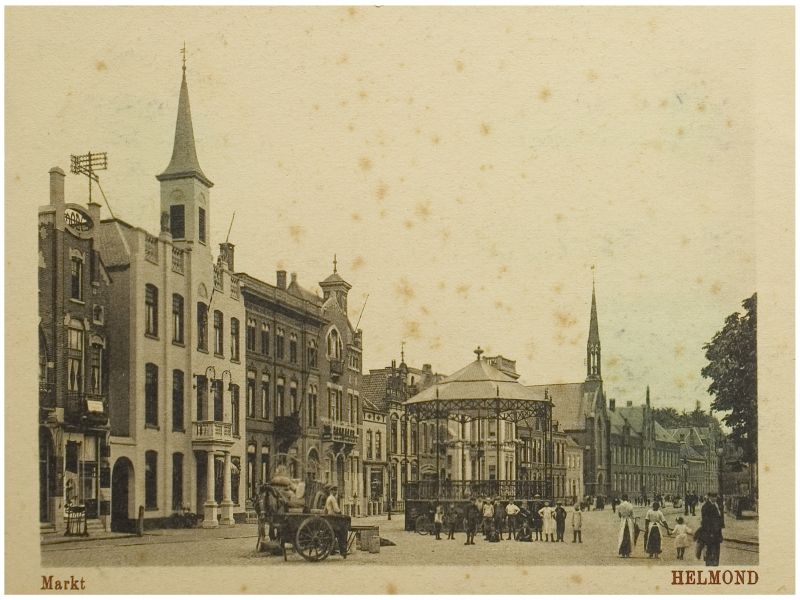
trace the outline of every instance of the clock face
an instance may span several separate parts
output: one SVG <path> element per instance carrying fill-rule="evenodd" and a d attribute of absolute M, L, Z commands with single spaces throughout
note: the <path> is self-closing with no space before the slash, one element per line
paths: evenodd
<path fill-rule="evenodd" d="M 94 225 L 93 221 L 87 212 L 74 205 L 65 207 L 64 216 L 65 225 L 75 232 L 81 234 L 85 234 L 92 230 Z"/>

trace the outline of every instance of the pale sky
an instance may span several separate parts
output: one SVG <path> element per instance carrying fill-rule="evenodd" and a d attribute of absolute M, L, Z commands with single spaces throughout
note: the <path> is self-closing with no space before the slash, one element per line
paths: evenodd
<path fill-rule="evenodd" d="M 6 9 L 6 181 L 9 197 L 27 208 L 33 241 L 36 208 L 48 201 L 48 169 L 57 165 L 68 171 L 70 154 L 108 151 L 109 169 L 100 179 L 117 218 L 158 231 L 160 174 L 170 159 L 181 73 L 179 48 L 186 41 L 190 97 L 199 162 L 211 181 L 212 243 L 223 242 L 233 211 L 237 269 L 274 283 L 276 268 L 298 273 L 299 283 L 315 291 L 337 253 L 340 274 L 351 283 L 350 310 L 354 324 L 369 293 L 362 319 L 365 369 L 387 366 L 405 340 L 407 362 L 449 374 L 473 360 L 475 346 L 513 358 L 525 384 L 583 380 L 592 282 L 591 264 L 595 264 L 604 380 L 608 397 L 639 404 L 650 384 L 653 403 L 691 410 L 696 400 L 708 407 L 702 346 L 755 289 L 753 61 L 752 14 L 743 9 L 412 9 L 359 7 L 315 9 Z M 67 201 L 86 203 L 86 178 L 67 176 Z"/>

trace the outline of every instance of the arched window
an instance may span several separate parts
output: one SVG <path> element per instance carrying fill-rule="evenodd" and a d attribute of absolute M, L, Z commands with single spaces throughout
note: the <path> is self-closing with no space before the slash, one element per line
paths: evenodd
<path fill-rule="evenodd" d="M 255 409 L 256 403 L 255 399 L 256 391 L 256 372 L 253 370 L 248 370 L 247 373 L 246 401 L 247 405 L 247 417 L 251 418 L 255 417 Z"/>
<path fill-rule="evenodd" d="M 77 300 L 83 300 L 83 259 L 77 256 L 71 256 L 70 265 L 71 270 L 70 275 L 70 298 Z"/>
<path fill-rule="evenodd" d="M 392 453 L 398 454 L 398 420 L 397 416 L 393 414 L 391 418 L 390 445 Z"/>
<path fill-rule="evenodd" d="M 376 460 L 381 460 L 382 456 L 382 447 L 381 432 L 377 431 L 375 434 L 375 456 Z"/>
<path fill-rule="evenodd" d="M 181 344 L 184 342 L 184 301 L 182 296 L 178 294 L 173 294 L 172 298 L 173 332 L 173 342 Z"/>
<path fill-rule="evenodd" d="M 235 361 L 239 361 L 240 359 L 239 324 L 239 320 L 235 318 L 231 318 L 231 332 L 230 330 L 231 338 L 231 360 Z"/>
<path fill-rule="evenodd" d="M 285 390 L 285 381 L 283 377 L 278 377 L 276 383 L 276 407 L 274 412 L 276 417 L 279 416 L 285 416 L 285 400 L 284 396 Z"/>
<path fill-rule="evenodd" d="M 342 341 L 337 329 L 332 328 L 327 337 L 327 354 L 329 359 L 341 360 L 342 354 Z"/>
<path fill-rule="evenodd" d="M 313 427 L 317 427 L 317 417 L 318 405 L 317 386 L 315 385 L 309 386 L 307 409 L 307 418 L 308 426 Z"/>
<path fill-rule="evenodd" d="M 308 366 L 313 368 L 317 368 L 317 341 L 314 339 L 310 339 L 308 342 Z"/>
<path fill-rule="evenodd" d="M 256 321 L 252 318 L 248 318 L 246 324 L 246 350 L 253 352 L 255 351 L 256 331 Z"/>
<path fill-rule="evenodd" d="M 208 351 L 208 327 L 207 329 L 208 306 L 202 301 L 197 303 L 197 344 L 198 350 L 204 351 Z"/>
<path fill-rule="evenodd" d="M 367 429 L 366 440 L 366 456 L 368 460 L 373 460 L 373 444 L 372 431 Z"/>
<path fill-rule="evenodd" d="M 270 379 L 268 373 L 263 373 L 261 380 L 261 418 L 266 419 L 270 419 L 269 403 Z"/>
<path fill-rule="evenodd" d="M 265 355 L 269 355 L 269 326 L 266 322 L 262 322 L 261 327 L 261 353 Z"/>
<path fill-rule="evenodd" d="M 290 362 L 297 363 L 298 359 L 298 345 L 297 343 L 298 339 L 296 333 L 291 333 L 290 335 L 289 352 L 290 356 L 289 357 Z"/>
<path fill-rule="evenodd" d="M 214 317 L 213 325 L 214 333 L 214 353 L 221 356 L 224 352 L 223 343 L 223 313 L 218 310 L 214 310 Z"/>
<path fill-rule="evenodd" d="M 289 393 L 290 399 L 291 411 L 293 415 L 299 412 L 298 397 L 298 386 L 297 381 L 293 379 L 290 382 L 290 386 Z"/>

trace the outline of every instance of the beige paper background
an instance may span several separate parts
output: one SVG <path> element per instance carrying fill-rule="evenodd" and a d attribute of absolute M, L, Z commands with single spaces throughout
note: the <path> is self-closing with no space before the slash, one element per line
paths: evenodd
<path fill-rule="evenodd" d="M 748 66 L 753 79 L 742 90 L 750 135 L 736 140 L 752 155 L 752 229 L 755 240 L 755 289 L 759 292 L 760 470 L 760 558 L 758 587 L 671 588 L 668 567 L 492 567 L 388 567 L 360 568 L 332 563 L 301 567 L 270 564 L 262 568 L 76 569 L 47 569 L 48 574 L 86 576 L 91 593 L 237 592 L 380 593 L 442 592 L 461 593 L 713 593 L 791 593 L 794 589 L 794 344 L 794 214 L 793 210 L 794 120 L 793 9 L 548 9 L 505 11 L 450 8 L 453 21 L 471 23 L 478 33 L 491 20 L 559 20 L 568 26 L 573 15 L 589 16 L 601 24 L 610 21 L 620 25 L 620 36 L 630 39 L 630 52 L 645 51 L 651 29 L 659 26 L 702 54 L 705 44 L 729 44 L 734 57 L 738 39 L 754 50 Z M 51 60 L 69 73 L 69 54 L 41 56 L 28 44 L 43 32 L 58 38 L 58 17 L 70 10 L 9 8 L 6 14 L 6 592 L 38 592 L 41 583 L 36 506 L 36 394 L 33 373 L 37 372 L 34 327 L 36 320 L 36 209 L 46 202 L 46 170 L 51 166 L 47 148 L 64 142 L 41 134 L 37 117 L 50 96 L 64 94 L 43 77 L 32 87 L 30 74 Z M 402 17 L 442 20 L 442 9 L 376 9 L 361 7 L 374 21 L 374 36 L 397 27 Z M 196 30 L 214 31 L 219 14 L 243 14 L 199 8 L 179 13 Z M 120 9 L 86 9 L 81 16 L 88 31 L 101 31 Z M 95 132 L 90 122 L 79 136 L 73 129 L 68 144 L 93 145 Z M 461 272 L 480 274 L 485 259 L 478 255 L 456 265 Z M 176 19 L 175 10 L 135 9 L 140 18 Z M 725 275 L 734 277 L 737 258 L 744 267 L 751 258 L 743 246 L 742 256 L 732 256 Z M 445 265 L 432 265 L 418 277 L 440 278 Z M 332 10 L 332 25 L 344 9 L 311 9 L 310 19 Z M 624 176 L 645 186 L 647 174 L 633 169 Z M 34 183 L 17 168 L 24 162 L 41 181 Z M 682 229 L 679 221 L 665 221 L 660 225 L 667 232 Z M 200 146 L 204 166 L 216 149 Z M 730 73 L 730 64 L 709 51 L 720 62 L 719 73 Z M 573 177 L 575 164 L 563 164 L 563 177 Z M 386 236 L 386 228 L 374 227 L 366 236 Z M 458 210 L 447 215 L 453 227 L 458 228 Z M 613 80 L 603 82 L 612 91 L 625 83 Z M 165 76 L 177 93 L 174 69 Z M 624 284 L 613 290 L 614 296 L 625 296 Z M 718 224 L 711 221 L 700 224 L 711 232 Z M 159 163 L 168 159 L 166 146 L 158 156 Z M 152 71 L 152 65 L 141 65 L 143 77 Z M 67 135 L 63 127 L 55 129 L 54 137 Z M 434 70 L 413 75 L 438 77 Z M 409 39 L 408 53 L 413 54 L 414 39 Z M 706 29 L 708 38 L 696 35 Z M 217 229 L 225 219 L 217 218 Z"/>

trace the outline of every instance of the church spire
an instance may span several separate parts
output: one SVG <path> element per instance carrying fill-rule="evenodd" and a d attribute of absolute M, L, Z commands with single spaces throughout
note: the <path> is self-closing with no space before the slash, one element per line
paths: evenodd
<path fill-rule="evenodd" d="M 592 267 L 593 275 L 593 281 L 589 333 L 587 344 L 587 379 L 601 379 L 601 350 L 596 303 L 594 275 L 594 266 Z"/>
<path fill-rule="evenodd" d="M 195 178 L 210 188 L 214 185 L 205 175 L 199 165 L 196 150 L 190 108 L 188 88 L 186 77 L 185 46 L 181 51 L 183 55 L 183 72 L 180 90 L 173 149 L 172 156 L 168 167 L 156 178 L 160 181 L 189 178 Z"/>

